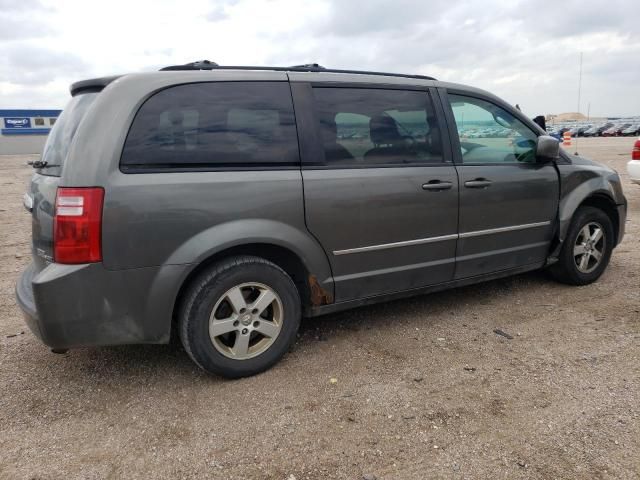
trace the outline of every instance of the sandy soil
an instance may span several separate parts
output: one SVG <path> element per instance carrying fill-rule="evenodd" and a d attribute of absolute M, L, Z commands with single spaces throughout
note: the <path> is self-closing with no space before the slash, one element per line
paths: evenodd
<path fill-rule="evenodd" d="M 178 346 L 141 346 L 74 350 L 65 355 L 53 355 L 25 328 L 12 291 L 20 270 L 29 262 L 30 219 L 20 203 L 30 171 L 25 157 L 0 157 L 0 477 L 13 479 L 50 478 L 138 478 L 311 479 L 375 477 L 379 479 L 498 478 L 640 478 L 640 187 L 629 184 L 625 168 L 633 138 L 580 139 L 580 151 L 617 169 L 623 176 L 630 209 L 626 238 L 614 253 L 609 269 L 597 284 L 578 288 L 556 284 L 539 272 L 451 291 L 356 310 L 305 322 L 295 349 L 279 365 L 262 375 L 233 382 L 210 377 L 200 372 Z M 514 336 L 511 341 L 492 332 L 497 327 Z"/>

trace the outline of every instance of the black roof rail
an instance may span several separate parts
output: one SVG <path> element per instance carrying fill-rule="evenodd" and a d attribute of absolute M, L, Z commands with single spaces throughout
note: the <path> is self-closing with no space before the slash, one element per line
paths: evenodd
<path fill-rule="evenodd" d="M 192 62 L 182 65 L 178 65 L 168 66 L 160 69 L 160 71 L 172 71 L 179 70 L 177 71 L 186 70 L 210 70 L 219 67 L 218 63 L 207 60 L 201 60 Z"/>
<path fill-rule="evenodd" d="M 180 65 L 175 65 L 164 67 L 159 71 L 174 71 L 197 70 L 246 70 L 307 72 L 319 72 L 372 75 L 431 80 L 437 80 L 432 76 L 391 73 L 372 71 L 333 69 L 326 68 L 316 63 L 305 64 L 288 67 L 248 66 L 223 66 L 207 60 L 203 60 Z"/>
<path fill-rule="evenodd" d="M 317 63 L 312 63 L 308 64 L 296 65 L 289 67 L 291 69 L 295 69 L 314 70 L 312 71 L 321 70 L 323 71 L 327 69 Z"/>

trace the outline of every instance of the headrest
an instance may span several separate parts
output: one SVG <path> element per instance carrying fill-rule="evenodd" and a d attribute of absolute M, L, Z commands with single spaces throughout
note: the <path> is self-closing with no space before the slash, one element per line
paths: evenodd
<path fill-rule="evenodd" d="M 321 123 L 322 127 L 322 134 L 325 142 L 335 142 L 337 135 L 337 125 L 334 119 L 330 117 L 322 119 Z"/>
<path fill-rule="evenodd" d="M 184 115 L 182 111 L 180 110 L 170 110 L 168 116 L 169 114 L 169 120 L 172 125 L 182 125 L 184 120 Z"/>
<path fill-rule="evenodd" d="M 396 144 L 402 142 L 402 137 L 399 132 L 397 123 L 393 118 L 386 114 L 372 116 L 369 123 L 370 131 L 370 136 L 371 140 L 374 145 Z"/>

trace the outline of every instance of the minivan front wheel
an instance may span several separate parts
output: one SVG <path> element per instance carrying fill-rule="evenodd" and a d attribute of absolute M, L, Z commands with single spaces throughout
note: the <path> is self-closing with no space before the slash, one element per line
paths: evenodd
<path fill-rule="evenodd" d="M 570 226 L 559 256 L 558 262 L 551 266 L 550 271 L 554 278 L 564 283 L 576 285 L 585 285 L 596 281 L 602 274 L 608 265 L 614 244 L 614 231 L 612 221 L 604 211 L 593 207 L 580 207 L 576 212 Z"/>
<path fill-rule="evenodd" d="M 180 313 L 180 336 L 185 349 L 194 362 L 206 371 L 231 378 L 235 378 L 252 375 L 266 370 L 278 361 L 287 351 L 295 339 L 301 318 L 300 300 L 296 286 L 288 275 L 276 265 L 260 257 L 242 256 L 226 259 L 214 265 L 204 272 L 192 283 L 187 292 Z"/>

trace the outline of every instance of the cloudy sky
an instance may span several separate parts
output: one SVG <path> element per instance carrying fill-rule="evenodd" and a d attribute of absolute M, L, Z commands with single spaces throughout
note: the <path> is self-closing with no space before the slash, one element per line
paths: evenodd
<path fill-rule="evenodd" d="M 424 0 L 313 0 L 107 0 L 0 0 L 0 108 L 62 107 L 68 98 L 68 84 L 87 77 L 146 70 L 206 58 L 226 65 L 288 65 L 316 62 L 328 67 L 427 74 L 443 80 L 469 84 L 490 90 L 513 104 L 517 103 L 530 115 L 576 111 L 578 106 L 577 91 L 580 52 L 584 52 L 581 111 L 586 114 L 589 103 L 591 116 L 640 115 L 640 11 L 636 0 L 578 1 Z"/>

